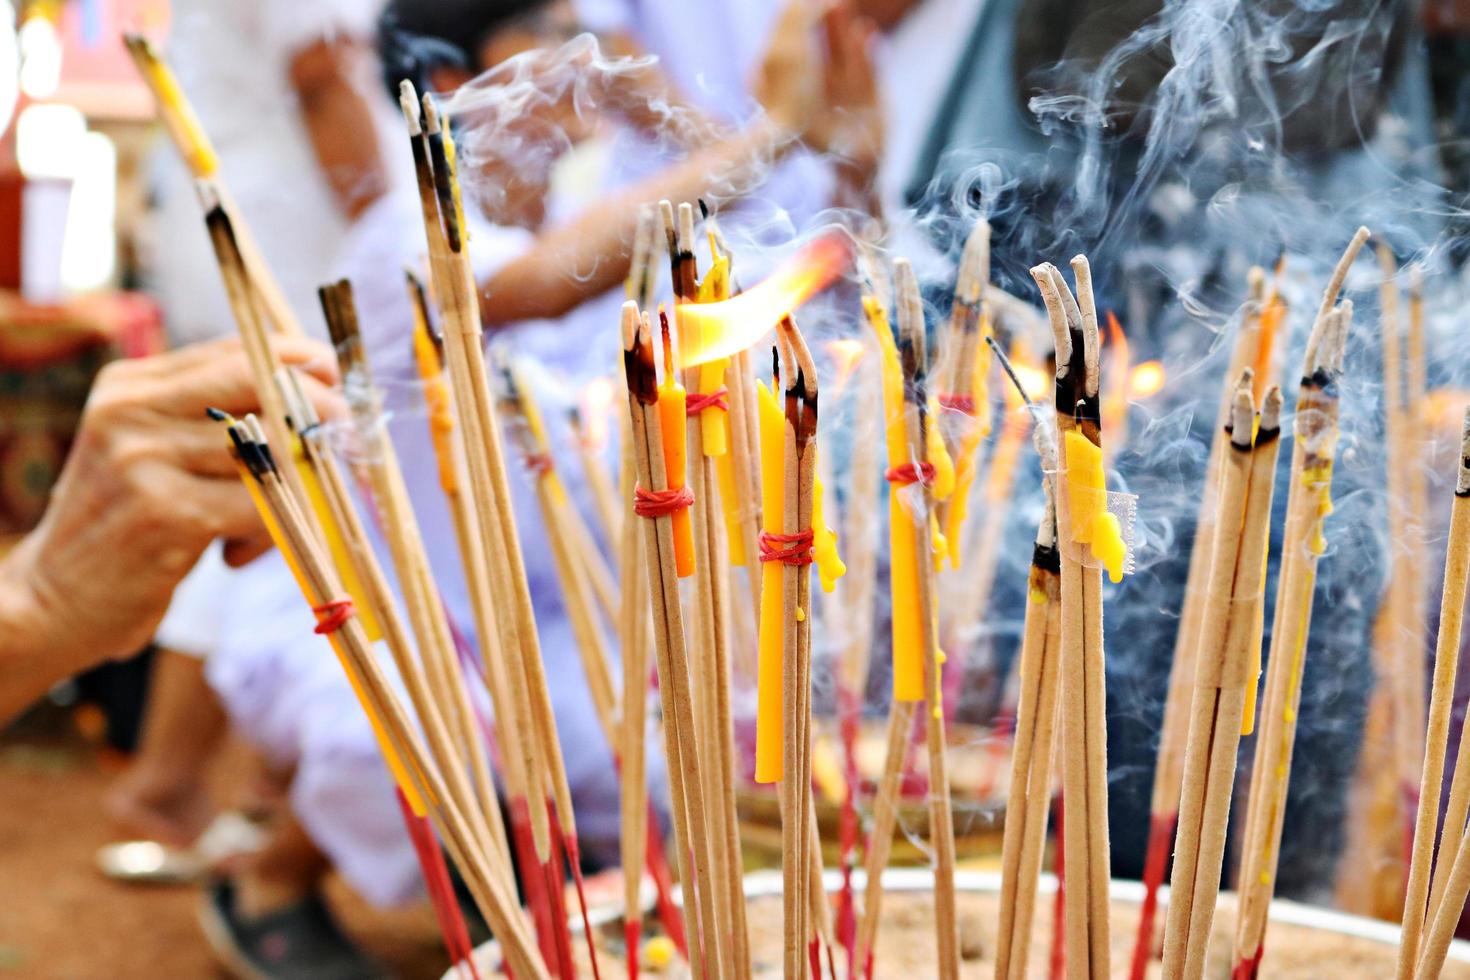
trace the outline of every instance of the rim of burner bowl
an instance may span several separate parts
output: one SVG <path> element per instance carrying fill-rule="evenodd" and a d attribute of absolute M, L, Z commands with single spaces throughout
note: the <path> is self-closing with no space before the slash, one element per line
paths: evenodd
<path fill-rule="evenodd" d="M 1399 944 L 1400 927 L 1396 924 L 1284 899 L 1272 899 L 1269 921 L 1339 934 L 1391 946 Z M 932 890 L 933 872 L 924 868 L 887 868 L 883 873 L 884 891 L 915 892 Z M 747 898 L 761 898 L 781 895 L 782 873 L 776 868 L 745 874 L 745 893 Z M 999 893 L 1001 880 L 1000 872 L 956 870 L 955 879 L 957 891 L 984 893 Z M 1140 881 L 1113 879 L 1110 884 L 1111 900 L 1135 904 L 1142 903 L 1145 888 Z M 622 909 L 619 903 L 589 909 L 589 919 L 594 929 L 622 920 Z M 492 940 L 476 948 L 476 964 L 486 970 L 499 961 L 497 945 Z M 1470 941 L 1455 939 L 1451 943 L 1447 960 L 1470 963 Z M 824 872 L 824 883 L 829 893 L 841 887 L 841 871 L 829 869 Z M 1055 875 L 1041 874 L 1038 887 L 1038 894 L 1054 894 L 1056 887 Z M 865 873 L 860 868 L 853 873 L 854 892 L 861 893 L 865 883 Z M 1167 907 L 1169 888 L 1166 884 L 1159 889 L 1160 907 Z M 461 980 L 458 971 L 452 965 L 443 975 L 442 980 Z M 572 923 L 573 934 L 580 935 L 582 931 L 581 916 L 575 916 Z M 645 907 L 651 905 L 651 893 L 645 895 Z"/>

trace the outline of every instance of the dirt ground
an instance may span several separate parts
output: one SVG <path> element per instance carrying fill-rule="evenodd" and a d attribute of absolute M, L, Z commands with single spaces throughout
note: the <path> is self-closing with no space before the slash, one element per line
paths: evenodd
<path fill-rule="evenodd" d="M 202 893 L 192 886 L 129 886 L 105 879 L 93 864 L 97 848 L 116 839 L 100 808 L 103 792 L 123 764 L 122 758 L 80 737 L 11 736 L 0 741 L 0 977 L 45 980 L 186 980 L 221 977 L 195 920 Z M 351 933 L 401 977 L 417 980 L 439 976 L 447 964 L 427 905 L 389 914 L 375 913 L 338 882 L 329 884 L 329 899 Z"/>

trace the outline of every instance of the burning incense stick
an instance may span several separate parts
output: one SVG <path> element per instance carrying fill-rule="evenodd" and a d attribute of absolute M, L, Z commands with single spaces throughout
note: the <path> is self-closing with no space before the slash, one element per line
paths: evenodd
<path fill-rule="evenodd" d="M 505 876 L 491 870 L 487 854 L 480 849 L 462 813 L 432 761 L 372 653 L 369 643 L 322 550 L 312 529 L 282 480 L 272 454 L 250 417 L 244 423 L 230 422 L 229 431 L 238 455 L 248 472 L 246 479 L 278 546 L 296 574 L 304 595 L 320 622 L 319 631 L 328 636 L 366 711 L 384 737 L 383 748 L 387 758 L 407 761 L 398 769 L 407 775 L 406 791 L 416 799 L 434 801 L 426 808 L 440 837 L 463 874 L 470 891 L 502 945 L 507 961 L 517 976 L 547 978 L 514 897 L 500 886 Z"/>
<path fill-rule="evenodd" d="M 1337 433 L 1338 383 L 1351 316 L 1351 304 L 1346 302 L 1316 326 L 1308 344 L 1309 358 L 1303 365 L 1294 422 L 1294 438 L 1270 651 L 1248 799 L 1239 878 L 1240 906 L 1236 929 L 1234 978 L 1254 978 L 1259 967 L 1279 856 L 1318 563 L 1327 546 L 1322 524 L 1331 511 L 1331 485 Z"/>
<path fill-rule="evenodd" d="M 1020 658 L 1016 730 L 1003 838 L 1000 927 L 997 933 L 996 980 L 1021 980 L 1027 973 L 1037 882 L 1043 854 L 1052 793 L 1059 682 L 1060 606 L 1060 558 L 1057 547 L 1055 503 L 1056 448 L 1047 425 L 1034 429 L 1037 452 L 1041 461 L 1046 505 L 1038 527 L 1028 579 L 1027 600 Z"/>
<path fill-rule="evenodd" d="M 986 380 L 990 364 L 990 349 L 982 341 L 990 333 L 989 316 L 983 302 L 984 288 L 989 278 L 990 252 L 990 226 L 981 218 L 969 235 L 962 253 L 942 362 L 938 372 L 937 422 L 956 470 L 954 491 L 938 507 L 939 522 L 949 543 L 950 566 L 959 569 L 962 551 L 959 547 L 967 514 L 969 492 L 977 474 L 977 453 L 990 428 L 990 411 Z"/>
<path fill-rule="evenodd" d="M 1252 397 L 1253 371 L 1247 369 L 1237 387 L 1233 405 L 1229 453 L 1223 461 L 1218 499 L 1218 517 L 1191 712 L 1164 949 L 1165 975 L 1195 978 L 1201 977 L 1218 891 L 1239 739 L 1253 729 L 1253 692 L 1257 679 L 1266 554 L 1282 398 L 1278 388 L 1269 389 L 1257 420 Z"/>
<path fill-rule="evenodd" d="M 1470 847 L 1465 847 L 1464 808 L 1455 806 L 1470 784 L 1470 741 L 1462 731 L 1451 789 L 1451 801 L 1436 862 L 1435 877 L 1440 879 L 1442 866 L 1450 866 L 1436 886 L 1440 894 L 1425 914 L 1425 893 L 1433 851 L 1440 787 L 1458 663 L 1466 593 L 1470 578 L 1470 408 L 1466 409 L 1463 425 L 1461 451 L 1449 531 L 1429 719 L 1426 753 L 1398 966 L 1398 977 L 1437 978 L 1470 890 Z"/>
<path fill-rule="evenodd" d="M 684 884 L 685 922 L 695 977 L 720 978 L 728 973 L 721 933 L 711 914 L 715 894 L 703 788 L 699 770 L 687 648 L 679 593 L 673 516 L 693 503 L 687 489 L 670 487 L 659 403 L 661 393 L 648 323 L 631 302 L 624 306 L 622 335 L 635 458 L 638 470 L 637 513 L 642 520 L 647 572 L 654 611 L 654 637 L 659 666 L 659 688 L 664 710 L 664 735 L 681 880 Z"/>
<path fill-rule="evenodd" d="M 435 584 L 423 542 L 391 441 L 383 430 L 383 413 L 362 352 L 350 285 L 345 281 L 321 288 L 323 309 L 345 377 L 355 395 L 352 406 L 367 474 L 418 647 L 417 662 L 408 653 L 407 639 L 394 615 L 389 646 L 439 766 L 473 828 L 485 838 L 486 846 L 500 848 L 508 860 L 510 851 L 499 823 L 499 804 L 470 700 L 459 668 L 446 613 Z M 383 609 L 393 608 L 381 572 L 371 565 L 366 573 Z M 366 539 L 360 525 L 353 525 L 353 537 Z"/>
<path fill-rule="evenodd" d="M 714 918 L 728 929 L 722 938 L 733 975 L 742 976 L 750 971 L 734 785 L 734 736 L 729 690 L 729 600 L 724 519 L 718 499 L 715 457 L 728 453 L 724 388 L 725 360 L 683 371 L 685 385 L 693 394 L 683 407 L 684 418 L 663 420 L 663 425 L 678 424 L 689 449 L 687 471 L 693 496 L 692 523 L 694 589 L 693 614 L 696 656 L 691 661 L 693 691 L 699 729 L 696 743 L 709 818 L 715 891 L 709 898 Z M 668 201 L 660 202 L 676 297 L 675 315 L 681 347 L 692 342 L 691 333 L 710 330 L 711 324 L 693 324 L 683 314 L 686 305 L 711 292 L 697 281 L 692 207 L 686 201 L 675 210 Z M 672 351 L 666 348 L 666 385 L 672 378 Z"/>
<path fill-rule="evenodd" d="M 1157 891 L 1164 877 L 1178 819 L 1177 807 L 1182 784 L 1184 747 L 1199 640 L 1199 625 L 1204 606 L 1217 518 L 1217 499 L 1220 468 L 1225 457 L 1233 393 L 1232 381 L 1248 366 L 1260 362 L 1264 353 L 1264 271 L 1253 267 L 1249 277 L 1249 294 L 1229 361 L 1206 466 L 1172 660 L 1156 758 L 1144 876 L 1145 893 L 1130 971 L 1130 980 L 1142 980 L 1148 959 L 1153 955 Z"/>
<path fill-rule="evenodd" d="M 1075 299 L 1056 268 L 1048 264 L 1032 269 L 1050 317 L 1058 354 L 1055 381 L 1060 462 L 1067 479 L 1060 481 L 1057 506 L 1060 561 L 1063 765 L 1064 795 L 1067 801 L 1064 847 L 1068 876 L 1066 894 L 1066 950 L 1068 969 L 1078 976 L 1101 978 L 1109 975 L 1109 856 L 1107 794 L 1105 694 L 1101 591 L 1102 563 L 1115 580 L 1122 576 L 1127 551 L 1115 518 L 1106 510 L 1099 410 L 1100 371 L 1097 321 L 1087 260 L 1079 254 L 1072 262 L 1078 293 Z"/>
<path fill-rule="evenodd" d="M 220 175 L 218 155 L 171 68 L 146 38 L 136 33 L 124 33 L 123 40 L 138 72 L 153 96 L 169 136 L 195 179 L 210 182 L 218 198 L 218 206 L 230 217 L 244 265 L 248 269 L 251 288 L 257 296 L 269 324 L 280 334 L 298 336 L 303 334 L 300 324 L 263 257 L 247 225 L 232 202 Z"/>
<path fill-rule="evenodd" d="M 466 461 L 478 539 L 488 573 L 489 599 L 498 615 L 485 614 L 496 625 L 501 653 L 506 659 L 511 721 L 526 737 L 521 740 L 521 769 L 526 781 L 527 817 L 549 889 L 561 877 L 551 850 L 552 816 L 580 895 L 580 855 L 570 791 L 551 706 L 510 493 L 497 415 L 489 387 L 477 293 L 465 240 L 463 210 L 454 163 L 454 142 L 442 127 L 432 98 L 417 102 L 411 85 L 405 83 L 400 94 L 415 161 L 436 297 L 441 305 L 445 353 Z M 571 969 L 564 936 L 559 936 L 563 963 Z M 565 927 L 565 915 L 559 915 L 551 925 L 560 933 Z M 557 907 L 564 905 L 559 885 L 554 896 Z"/>

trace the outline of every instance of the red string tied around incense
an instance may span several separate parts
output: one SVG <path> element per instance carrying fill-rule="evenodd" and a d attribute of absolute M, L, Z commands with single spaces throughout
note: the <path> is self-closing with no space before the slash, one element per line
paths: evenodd
<path fill-rule="evenodd" d="M 640 486 L 635 487 L 634 510 L 636 515 L 646 518 L 656 518 L 671 515 L 678 511 L 691 507 L 695 498 L 692 490 L 687 486 L 674 489 L 668 489 L 661 491 L 650 491 Z"/>
<path fill-rule="evenodd" d="M 339 631 L 355 613 L 354 602 L 349 598 L 341 598 L 326 602 L 312 609 L 318 621 L 313 631 L 317 634 L 326 635 Z"/>
<path fill-rule="evenodd" d="M 538 476 L 543 476 L 550 472 L 554 469 L 554 461 L 550 453 L 542 452 L 524 455 L 523 464 L 527 470 Z"/>
<path fill-rule="evenodd" d="M 976 402 L 974 396 L 956 393 L 942 393 L 937 396 L 937 401 L 940 407 L 949 410 L 963 413 L 967 415 L 974 415 L 976 410 Z"/>
<path fill-rule="evenodd" d="M 885 472 L 885 479 L 894 485 L 905 486 L 920 482 L 925 488 L 933 484 L 936 471 L 934 465 L 926 461 L 917 465 L 912 462 L 888 468 Z"/>
<path fill-rule="evenodd" d="M 686 416 L 695 416 L 710 408 L 716 408 L 728 411 L 727 395 L 728 391 L 727 387 L 723 386 L 709 393 L 697 393 L 687 396 L 686 405 Z"/>
<path fill-rule="evenodd" d="M 758 537 L 761 562 L 778 562 L 789 565 L 804 566 L 813 563 L 812 546 L 814 537 L 813 530 L 809 528 L 792 534 L 772 533 L 761 531 Z"/>

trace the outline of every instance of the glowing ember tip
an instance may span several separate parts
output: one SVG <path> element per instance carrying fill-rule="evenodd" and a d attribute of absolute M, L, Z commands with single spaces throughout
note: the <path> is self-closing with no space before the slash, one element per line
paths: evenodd
<path fill-rule="evenodd" d="M 811 240 L 765 280 L 730 300 L 705 304 L 682 304 L 679 309 L 680 337 L 679 367 L 688 368 L 729 356 L 753 345 L 772 329 L 783 315 L 796 309 L 831 283 L 852 260 L 848 239 L 835 232 Z"/>
<path fill-rule="evenodd" d="M 1158 392 L 1163 388 L 1166 378 L 1165 369 L 1160 361 L 1150 360 L 1139 364 L 1131 370 L 1129 381 L 1130 394 L 1134 398 L 1146 398 Z"/>
<path fill-rule="evenodd" d="M 864 355 L 865 349 L 861 341 L 853 338 L 843 338 L 830 341 L 825 345 L 825 350 L 831 358 L 836 368 L 833 384 L 833 391 L 841 391 Z"/>

